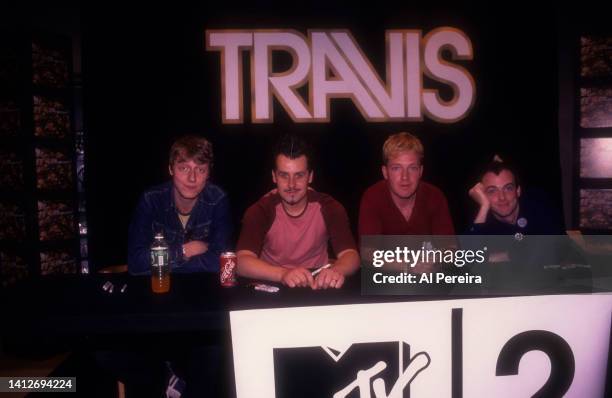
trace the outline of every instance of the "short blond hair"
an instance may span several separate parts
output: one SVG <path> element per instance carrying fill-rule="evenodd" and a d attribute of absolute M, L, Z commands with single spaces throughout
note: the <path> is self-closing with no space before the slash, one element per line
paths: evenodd
<path fill-rule="evenodd" d="M 418 154 L 421 160 L 424 158 L 424 148 L 420 140 L 415 136 L 406 132 L 399 132 L 388 137 L 383 146 L 382 152 L 383 164 L 387 164 L 388 160 L 393 157 L 402 152 L 413 151 Z"/>

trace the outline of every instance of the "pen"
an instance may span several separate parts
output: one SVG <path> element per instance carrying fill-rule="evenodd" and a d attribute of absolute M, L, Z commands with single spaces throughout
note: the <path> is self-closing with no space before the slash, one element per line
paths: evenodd
<path fill-rule="evenodd" d="M 333 265 L 329 263 L 327 264 L 322 266 L 311 272 L 311 274 L 313 277 L 317 275 L 321 270 L 329 268 Z"/>

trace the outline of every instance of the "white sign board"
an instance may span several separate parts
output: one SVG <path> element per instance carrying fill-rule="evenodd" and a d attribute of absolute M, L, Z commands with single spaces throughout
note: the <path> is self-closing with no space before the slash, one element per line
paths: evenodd
<path fill-rule="evenodd" d="M 612 305 L 612 295 L 568 295 L 556 296 L 523 297 L 310 307 L 240 311 L 230 313 L 237 398 L 288 397 L 339 398 L 466 397 L 530 397 L 538 392 L 544 396 L 589 397 L 603 397 L 609 346 Z"/>

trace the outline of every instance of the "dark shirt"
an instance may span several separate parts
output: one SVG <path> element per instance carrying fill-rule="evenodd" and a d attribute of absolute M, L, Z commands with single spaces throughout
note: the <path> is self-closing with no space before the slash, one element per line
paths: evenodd
<path fill-rule="evenodd" d="M 170 271 L 183 273 L 196 272 L 219 272 L 219 255 L 228 249 L 231 232 L 231 223 L 228 198 L 224 191 L 214 184 L 207 183 L 197 199 L 185 228 L 180 222 L 174 200 L 173 183 L 170 181 L 146 191 L 142 196 L 133 215 L 129 230 L 128 245 L 128 268 L 131 275 L 145 275 L 150 274 L 150 249 L 155 233 L 162 232 L 169 247 Z M 200 255 L 194 256 L 187 261 L 183 258 L 182 249 L 182 244 L 195 240 L 202 241 L 208 243 L 208 251 Z"/>
<path fill-rule="evenodd" d="M 560 245 L 566 241 L 558 235 L 565 235 L 560 211 L 552 204 L 542 192 L 535 190 L 524 193 L 519 199 L 519 212 L 516 223 L 511 224 L 498 220 L 490 211 L 484 224 L 472 224 L 466 234 L 471 235 L 497 235 L 500 236 L 477 241 L 466 237 L 462 241 L 462 246 L 486 246 L 490 252 L 508 252 L 511 262 L 525 266 L 534 265 L 558 264 L 560 260 Z M 536 235 L 545 235 L 547 236 L 533 237 Z"/>
<path fill-rule="evenodd" d="M 473 235 L 514 235 L 518 233 L 525 235 L 561 235 L 565 234 L 561 215 L 557 208 L 553 206 L 543 193 L 536 191 L 530 191 L 523 195 L 519 199 L 519 212 L 516 224 L 511 224 L 498 220 L 490 211 L 485 222 L 480 224 L 472 224 L 467 233 Z"/>
<path fill-rule="evenodd" d="M 359 236 L 368 235 L 454 235 L 455 233 L 446 198 L 438 188 L 426 182 L 421 181 L 415 194 L 415 202 L 410 219 L 406 220 L 398 208 L 394 203 L 386 180 L 382 180 L 369 187 L 364 193 L 361 200 L 359 218 Z"/>

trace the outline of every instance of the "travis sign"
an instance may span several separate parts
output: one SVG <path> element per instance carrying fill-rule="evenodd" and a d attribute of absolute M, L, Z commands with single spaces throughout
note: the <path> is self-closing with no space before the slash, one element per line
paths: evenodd
<path fill-rule="evenodd" d="M 272 123 L 274 119 L 272 101 L 274 96 L 293 121 L 301 123 L 330 121 L 330 103 L 332 98 L 350 98 L 367 122 L 422 121 L 424 116 L 442 123 L 452 123 L 462 119 L 468 114 L 475 101 L 475 83 L 469 72 L 462 65 L 448 61 L 469 61 L 474 58 L 471 40 L 460 30 L 450 27 L 440 27 L 425 34 L 420 30 L 387 30 L 385 34 L 386 44 L 386 80 L 381 78 L 350 32 L 346 30 L 309 30 L 307 36 L 293 30 L 206 30 L 206 50 L 220 52 L 222 107 L 222 119 L 224 123 L 244 123 L 244 101 L 242 51 L 248 51 L 250 56 L 250 80 L 251 116 L 252 123 Z M 287 71 L 273 72 L 272 55 L 274 51 L 288 52 L 293 62 Z M 424 87 L 423 75 L 450 88 L 453 97 L 445 99 L 441 97 L 438 89 Z M 303 95 L 297 90 L 307 85 L 307 94 Z"/>

